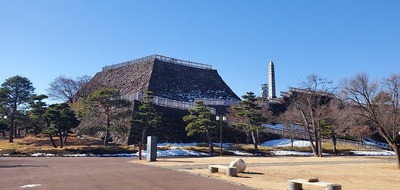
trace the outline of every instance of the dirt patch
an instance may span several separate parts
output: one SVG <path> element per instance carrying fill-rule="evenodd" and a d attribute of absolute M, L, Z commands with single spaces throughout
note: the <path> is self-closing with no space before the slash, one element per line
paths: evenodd
<path fill-rule="evenodd" d="M 390 190 L 396 190 L 400 189 L 400 170 L 396 170 L 395 157 L 355 157 L 348 156 L 344 157 L 326 157 L 322 158 L 308 157 L 241 157 L 247 163 L 247 168 L 245 173 L 238 173 L 239 177 L 226 177 L 223 173 L 209 174 L 207 168 L 209 164 L 227 164 L 237 157 L 176 158 L 158 158 L 156 162 L 148 162 L 144 160 L 136 160 L 131 162 L 136 163 L 158 166 L 206 176 L 241 184 L 255 189 L 276 190 L 280 190 L 287 189 L 287 179 L 292 178 L 317 178 L 321 181 L 337 183 L 342 185 L 342 189 L 351 190 L 360 190 L 358 189 L 371 190 L 381 189 Z M 306 185 L 302 188 L 313 190 L 323 188 Z"/>

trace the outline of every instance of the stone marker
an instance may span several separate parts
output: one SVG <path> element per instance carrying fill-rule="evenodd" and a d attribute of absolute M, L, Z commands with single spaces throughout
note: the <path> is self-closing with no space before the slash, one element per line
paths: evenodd
<path fill-rule="evenodd" d="M 229 166 L 232 167 L 236 167 L 236 169 L 238 173 L 242 173 L 244 172 L 246 168 L 246 164 L 242 159 L 238 158 L 237 159 L 231 162 L 230 162 Z"/>
<path fill-rule="evenodd" d="M 157 137 L 153 136 L 148 136 L 147 139 L 147 161 L 151 162 L 152 161 L 156 161 L 157 155 Z"/>

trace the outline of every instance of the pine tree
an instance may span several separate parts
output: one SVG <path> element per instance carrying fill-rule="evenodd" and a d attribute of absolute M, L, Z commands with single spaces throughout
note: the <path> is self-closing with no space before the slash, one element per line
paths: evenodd
<path fill-rule="evenodd" d="M 238 126 L 245 132 L 248 137 L 251 135 L 252 140 L 254 145 L 255 151 L 258 151 L 258 135 L 257 135 L 260 129 L 260 125 L 262 120 L 263 120 L 261 107 L 257 105 L 257 99 L 253 92 L 247 92 L 247 94 L 242 96 L 243 100 L 239 101 L 239 105 L 235 107 L 234 106 L 235 114 L 236 116 L 241 118 L 242 122 L 237 125 Z"/>
<path fill-rule="evenodd" d="M 65 103 L 61 103 L 63 104 L 53 104 L 49 106 L 44 115 L 47 119 L 50 125 L 51 124 L 45 132 L 45 134 L 49 134 L 50 139 L 54 147 L 54 143 L 52 137 L 57 132 L 59 136 L 60 146 L 62 149 L 64 145 L 64 141 L 66 141 L 68 132 L 71 128 L 74 128 L 78 126 L 80 122 L 79 121 L 76 116 L 74 111 L 70 109 L 69 105 Z"/>
<path fill-rule="evenodd" d="M 117 90 L 108 88 L 103 88 L 96 91 L 91 95 L 84 99 L 83 103 L 84 107 L 81 113 L 84 116 L 96 116 L 104 122 L 105 127 L 105 131 L 104 146 L 107 146 L 110 136 L 110 132 L 113 120 L 117 120 L 121 118 L 126 116 L 126 114 L 120 114 L 124 112 L 129 112 L 129 108 L 131 104 L 128 100 L 122 99 L 121 98 L 120 94 Z"/>
<path fill-rule="evenodd" d="M 43 128 L 46 124 L 46 119 L 44 116 L 45 113 L 47 108 L 47 104 L 42 100 L 49 98 L 48 97 L 47 95 L 37 95 L 33 96 L 30 103 L 29 104 L 31 109 L 29 111 L 29 116 L 34 126 L 34 134 L 36 135 L 40 133 Z"/>
<path fill-rule="evenodd" d="M 184 116 L 183 120 L 188 123 L 185 129 L 187 131 L 187 135 L 192 136 L 196 134 L 203 134 L 208 142 L 210 155 L 213 155 L 213 151 L 214 153 L 211 135 L 216 125 L 211 119 L 211 113 L 210 109 L 206 107 L 204 101 L 198 100 L 195 103 L 195 108 L 189 110 L 190 114 L 186 116 Z"/>
<path fill-rule="evenodd" d="M 24 109 L 24 105 L 28 103 L 33 95 L 34 91 L 32 84 L 28 78 L 22 77 L 17 75 L 8 79 L 1 85 L 0 92 L 0 103 L 1 109 L 4 115 L 7 116 L 7 120 L 9 121 L 9 142 L 13 144 L 13 136 L 14 138 L 16 116 L 21 109 Z"/>
<path fill-rule="evenodd" d="M 141 145 L 145 144 L 146 138 L 147 133 L 149 129 L 153 127 L 154 128 L 161 122 L 161 118 L 160 115 L 155 109 L 153 105 L 152 101 L 154 97 L 152 92 L 150 91 L 145 92 L 145 93 L 143 98 L 141 104 L 136 112 L 134 113 L 133 124 L 138 126 L 141 132 Z"/>

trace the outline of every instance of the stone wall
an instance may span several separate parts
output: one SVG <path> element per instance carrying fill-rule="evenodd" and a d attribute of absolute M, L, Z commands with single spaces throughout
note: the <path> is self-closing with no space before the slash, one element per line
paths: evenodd
<path fill-rule="evenodd" d="M 157 96 L 180 101 L 187 101 L 192 102 L 196 99 L 207 99 L 230 100 L 239 100 L 239 98 L 222 79 L 216 70 L 195 68 L 171 63 L 165 62 L 155 59 L 155 60 L 138 63 L 112 69 L 105 70 L 96 74 L 88 84 L 91 86 L 98 86 L 97 90 L 102 87 L 106 87 L 118 89 L 122 95 L 131 94 L 138 92 L 143 92 L 148 90 L 152 91 L 155 96 Z M 96 88 L 90 88 L 95 90 Z"/>
<path fill-rule="evenodd" d="M 127 95 L 139 92 L 152 91 L 155 96 L 181 101 L 192 102 L 196 99 L 238 100 L 239 98 L 222 79 L 216 70 L 196 68 L 167 62 L 156 59 L 151 60 L 147 60 L 140 62 L 110 69 L 106 69 L 96 74 L 86 86 L 87 94 L 104 87 L 119 89 L 121 95 Z M 148 135 L 157 135 L 161 141 L 182 142 L 205 141 L 200 134 L 192 137 L 187 137 L 185 129 L 186 124 L 182 118 L 189 113 L 187 110 L 182 110 L 156 106 L 156 109 L 162 114 L 162 122 L 160 126 L 155 129 L 149 129 Z M 112 138 L 120 143 L 126 143 L 130 138 L 131 143 L 137 143 L 140 138 L 140 133 L 135 127 L 131 128 L 128 117 L 118 132 L 125 131 L 122 135 L 112 131 Z M 101 137 L 102 134 L 101 125 L 96 118 L 82 120 L 80 127 L 75 130 L 81 133 Z M 226 111 L 227 106 L 214 106 L 217 110 L 219 115 Z M 226 139 L 237 140 L 241 135 L 231 130 L 229 134 L 235 134 L 230 139 L 227 135 Z M 132 133 L 127 137 L 129 130 Z"/>
<path fill-rule="evenodd" d="M 152 74 L 153 65 L 153 61 L 149 61 L 137 64 L 133 64 L 118 68 L 114 69 L 105 70 L 97 73 L 87 85 L 96 87 L 91 87 L 92 90 L 96 90 L 103 87 L 114 88 L 119 90 L 121 94 L 132 94 L 136 92 L 140 92 L 147 91 L 149 86 L 149 81 Z"/>
<path fill-rule="evenodd" d="M 239 98 L 222 79 L 216 70 L 199 69 L 156 60 L 153 67 L 153 72 L 150 81 L 149 90 L 158 96 L 181 101 L 187 101 L 192 102 L 196 99 L 206 99 L 229 100 L 239 100 Z"/>

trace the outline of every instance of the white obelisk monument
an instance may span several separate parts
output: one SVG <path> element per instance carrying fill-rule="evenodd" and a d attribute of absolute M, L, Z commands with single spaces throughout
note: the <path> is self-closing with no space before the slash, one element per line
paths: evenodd
<path fill-rule="evenodd" d="M 269 71 L 268 75 L 269 79 L 268 90 L 268 99 L 276 98 L 275 84 L 275 80 L 274 65 L 272 61 L 270 61 L 269 64 Z"/>

